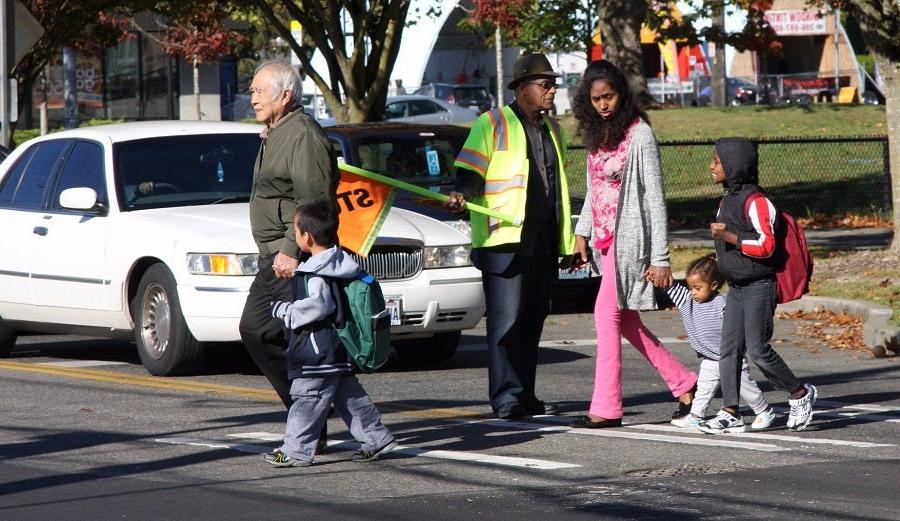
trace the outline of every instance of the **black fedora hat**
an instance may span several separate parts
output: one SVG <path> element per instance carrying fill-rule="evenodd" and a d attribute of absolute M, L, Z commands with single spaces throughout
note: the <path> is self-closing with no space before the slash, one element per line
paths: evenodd
<path fill-rule="evenodd" d="M 544 54 L 535 53 L 533 54 L 525 54 L 519 57 L 516 62 L 513 69 L 513 80 L 508 83 L 507 88 L 512 91 L 522 81 L 530 78 L 539 77 L 550 77 L 555 78 L 561 75 L 554 71 L 548 59 Z"/>

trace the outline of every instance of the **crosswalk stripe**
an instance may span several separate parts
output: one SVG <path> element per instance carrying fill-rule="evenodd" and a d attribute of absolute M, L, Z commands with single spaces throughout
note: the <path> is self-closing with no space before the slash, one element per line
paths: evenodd
<path fill-rule="evenodd" d="M 558 347 L 557 348 L 575 347 L 596 346 L 597 342 L 596 338 L 589 338 L 587 339 L 573 339 L 551 340 L 544 340 L 539 343 L 539 347 L 548 348 Z M 458 351 L 477 351 L 486 349 L 487 345 L 484 343 L 471 343 L 469 344 L 460 344 Z M 663 337 L 658 339 L 664 344 L 681 344 L 690 342 L 686 339 L 674 337 Z M 631 345 L 628 341 L 622 338 L 622 345 Z"/>
<path fill-rule="evenodd" d="M 414 457 L 423 457 L 447 460 L 469 462 L 481 464 L 542 470 L 554 470 L 581 467 L 577 464 L 528 458 L 501 456 L 471 452 L 436 450 L 398 445 L 392 452 Z M 264 454 L 272 451 L 271 447 L 221 441 L 182 437 L 166 437 L 153 439 L 159 443 L 195 446 L 216 449 L 228 449 L 257 454 Z M 284 436 L 280 434 L 263 432 L 228 434 L 229 437 L 262 441 L 280 441 Z M 352 441 L 329 440 L 328 447 L 359 449 L 360 444 Z"/>
<path fill-rule="evenodd" d="M 808 444 L 819 444 L 858 447 L 862 448 L 891 447 L 895 445 L 890 444 L 876 443 L 822 438 L 818 438 L 810 436 L 791 436 L 761 432 L 747 432 L 743 433 L 723 434 L 715 435 L 718 437 L 724 436 L 742 438 L 767 440 Z M 682 428 L 672 425 L 648 424 L 634 424 L 626 426 L 629 428 L 652 431 L 673 432 L 678 432 L 686 434 L 694 434 L 708 436 L 697 431 Z M 814 420 L 820 414 L 816 413 Z"/>

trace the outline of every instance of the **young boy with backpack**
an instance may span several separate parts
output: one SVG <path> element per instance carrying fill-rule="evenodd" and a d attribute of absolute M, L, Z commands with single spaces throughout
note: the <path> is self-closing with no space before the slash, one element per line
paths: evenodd
<path fill-rule="evenodd" d="M 361 450 L 353 455 L 353 461 L 372 461 L 398 446 L 391 432 L 382 424 L 379 412 L 352 371 L 351 360 L 339 335 L 339 326 L 347 312 L 342 287 L 362 273 L 357 263 L 337 245 L 338 214 L 336 208 L 329 201 L 321 200 L 299 205 L 293 218 L 296 240 L 301 250 L 312 255 L 299 265 L 293 277 L 293 302 L 274 302 L 272 312 L 291 332 L 287 354 L 288 376 L 291 381 L 291 395 L 294 401 L 288 413 L 283 446 L 264 456 L 265 461 L 277 467 L 299 467 L 312 465 L 318 440 L 327 420 L 332 404 L 347 425 L 355 439 L 362 444 Z"/>
<path fill-rule="evenodd" d="M 723 397 L 723 407 L 714 418 L 702 423 L 699 427 L 703 432 L 714 434 L 744 431 L 744 423 L 738 412 L 741 366 L 746 353 L 773 386 L 789 393 L 790 412 L 787 423 L 789 429 L 801 431 L 810 423 L 817 394 L 814 386 L 798 380 L 769 342 L 773 332 L 774 313 L 777 301 L 776 274 L 785 264 L 776 254 L 778 217 L 775 207 L 758 185 L 758 158 L 756 144 L 744 138 L 722 138 L 716 141 L 710 168 L 714 183 L 724 185 L 725 195 L 721 201 L 716 220 L 710 227 L 715 246 L 719 272 L 730 286 L 725 305 L 719 364 Z"/>

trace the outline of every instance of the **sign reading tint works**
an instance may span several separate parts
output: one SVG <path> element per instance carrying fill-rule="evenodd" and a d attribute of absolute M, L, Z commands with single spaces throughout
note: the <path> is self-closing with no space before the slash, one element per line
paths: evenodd
<path fill-rule="evenodd" d="M 776 34 L 781 36 L 792 35 L 802 35 L 827 34 L 825 20 L 816 11 L 808 10 L 774 10 L 765 12 L 765 18 Z"/>

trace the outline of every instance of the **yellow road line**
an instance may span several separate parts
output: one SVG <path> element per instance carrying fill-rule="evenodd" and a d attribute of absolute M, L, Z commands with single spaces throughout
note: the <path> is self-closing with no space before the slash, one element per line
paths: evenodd
<path fill-rule="evenodd" d="M 128 386 L 152 388 L 170 391 L 201 393 L 209 393 L 268 401 L 281 401 L 273 390 L 207 383 L 163 377 L 135 375 L 105 370 L 54 366 L 38 363 L 27 363 L 4 360 L 0 360 L 0 369 L 101 382 Z M 395 411 L 411 416 L 432 419 L 475 418 L 487 418 L 485 414 L 468 409 L 451 407 L 443 408 L 419 409 L 409 406 L 392 403 L 377 406 L 383 410 Z"/>
<path fill-rule="evenodd" d="M 103 370 L 52 366 L 45 365 L 38 363 L 25 363 L 10 361 L 0 361 L 0 369 L 95 381 L 132 386 L 152 388 L 173 391 L 211 393 L 270 401 L 279 401 L 277 395 L 271 390 L 207 383 L 160 377 L 134 375 Z"/>

